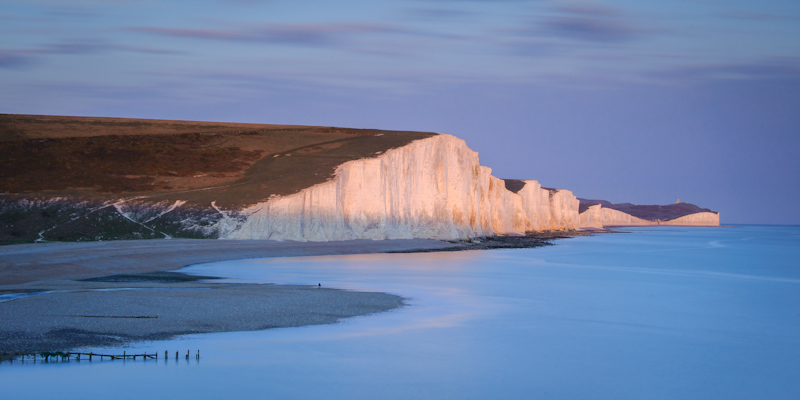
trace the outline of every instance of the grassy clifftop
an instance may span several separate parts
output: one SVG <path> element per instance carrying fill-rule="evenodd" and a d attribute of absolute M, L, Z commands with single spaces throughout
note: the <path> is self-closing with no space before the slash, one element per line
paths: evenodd
<path fill-rule="evenodd" d="M 165 200 L 187 200 L 191 202 L 210 202 L 237 207 L 265 200 L 271 195 L 287 195 L 331 178 L 337 166 L 347 161 L 371 156 L 432 135 L 431 133 L 386 131 L 322 127 L 106 118 L 38 116 L 0 114 L 0 158 L 6 160 L 6 167 L 0 173 L 0 192 L 9 194 L 65 196 L 95 199 L 123 195 Z"/>
<path fill-rule="evenodd" d="M 0 158 L 6 162 L 0 172 L 0 243 L 17 243 L 38 240 L 103 240 L 175 237 L 212 238 L 220 233 L 208 228 L 223 218 L 235 218 L 238 210 L 277 195 L 288 195 L 332 178 L 337 166 L 347 161 L 370 157 L 436 134 L 430 133 L 324 127 L 136 119 L 0 114 Z"/>

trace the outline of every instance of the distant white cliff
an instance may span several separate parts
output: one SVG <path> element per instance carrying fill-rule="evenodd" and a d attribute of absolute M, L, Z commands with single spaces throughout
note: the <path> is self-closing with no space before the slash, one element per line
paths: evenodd
<path fill-rule="evenodd" d="M 524 186 L 515 193 L 505 188 L 505 181 L 491 175 L 491 169 L 480 165 L 477 153 L 468 148 L 464 141 L 454 136 L 442 134 L 415 141 L 372 158 L 346 162 L 338 167 L 334 179 L 305 189 L 295 194 L 271 199 L 242 210 L 243 222 L 226 221 L 229 225 L 220 228 L 222 238 L 321 241 L 360 239 L 388 239 L 431 238 L 443 240 L 466 240 L 477 237 L 498 235 L 520 235 L 530 231 L 579 229 L 578 199 L 568 190 L 544 189 L 535 181 L 524 181 Z"/>
<path fill-rule="evenodd" d="M 649 225 L 654 224 L 653 222 L 639 218 L 633 216 L 623 212 L 609 208 L 602 207 L 599 203 L 591 206 L 579 216 L 580 222 L 579 224 L 581 228 L 601 228 L 609 226 L 626 226 Z"/>
<path fill-rule="evenodd" d="M 709 212 L 700 212 L 698 213 L 688 215 L 667 221 L 662 221 L 658 224 L 665 225 L 681 225 L 704 226 L 719 226 L 719 213 Z"/>
<path fill-rule="evenodd" d="M 698 212 L 673 219 L 665 221 L 652 221 L 639 218 L 621 211 L 610 208 L 604 207 L 600 204 L 589 206 L 589 207 L 579 215 L 579 225 L 581 229 L 592 228 L 600 228 L 614 226 L 666 225 L 707 226 L 719 226 L 719 213 L 711 212 Z"/>

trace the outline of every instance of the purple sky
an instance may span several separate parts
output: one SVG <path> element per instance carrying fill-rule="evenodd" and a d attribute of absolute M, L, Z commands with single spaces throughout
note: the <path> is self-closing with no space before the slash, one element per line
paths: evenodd
<path fill-rule="evenodd" d="M 544 0 L 340 0 L 131 1 L 125 0 L 4 0 L 0 5 L 0 112 L 324 125 L 443 132 L 462 137 L 501 178 L 537 179 L 545 186 L 568 188 L 580 197 L 641 204 L 666 204 L 679 199 L 720 211 L 723 223 L 800 223 L 800 53 L 800 2 L 793 0 L 550 1 Z"/>

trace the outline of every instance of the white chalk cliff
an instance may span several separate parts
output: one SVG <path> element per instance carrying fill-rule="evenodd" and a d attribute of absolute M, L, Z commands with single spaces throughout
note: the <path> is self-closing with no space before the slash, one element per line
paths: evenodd
<path fill-rule="evenodd" d="M 589 207 L 587 210 L 580 214 L 580 228 L 601 228 L 609 226 L 626 226 L 649 225 L 654 224 L 653 222 L 632 216 L 632 215 L 597 204 Z"/>
<path fill-rule="evenodd" d="M 507 189 L 504 181 L 491 175 L 491 169 L 480 165 L 477 153 L 468 148 L 464 141 L 451 135 L 441 134 L 412 142 L 405 146 L 389 150 L 375 157 L 345 162 L 337 168 L 334 179 L 302 190 L 292 195 L 273 198 L 243 210 L 244 221 L 224 220 L 228 225 L 220 228 L 222 238 L 321 241 L 357 239 L 388 239 L 431 238 L 443 240 L 464 240 L 484 236 L 525 234 L 530 231 L 579 229 L 578 199 L 568 190 L 543 189 L 537 181 L 526 181 L 523 187 L 515 193 Z"/>
<path fill-rule="evenodd" d="M 429 238 L 444 240 L 464 240 L 499 235 L 522 235 L 533 232 L 634 225 L 719 225 L 719 213 L 688 203 L 641 205 L 577 198 L 568 190 L 542 188 L 536 180 L 500 179 L 491 175 L 492 170 L 479 164 L 478 154 L 457 137 L 429 132 L 387 131 L 330 127 L 259 125 L 163 121 L 134 122 L 151 128 L 128 130 L 115 120 L 100 122 L 113 127 L 88 137 L 82 124 L 97 122 L 78 117 L 66 128 L 64 117 L 14 116 L 8 121 L 23 124 L 9 149 L 35 161 L 46 148 L 58 149 L 64 146 L 103 151 L 102 163 L 114 164 L 98 172 L 86 167 L 98 162 L 96 151 L 56 152 L 59 165 L 84 165 L 55 173 L 41 166 L 31 169 L 12 169 L 0 181 L 4 189 L 0 198 L 0 244 L 43 241 L 128 240 L 164 238 L 231 239 L 260 239 L 310 241 Z M 106 135 L 133 135 L 124 140 L 101 138 Z M 46 142 L 46 146 L 15 146 L 20 143 Z M 141 139 L 151 144 L 131 153 Z M 160 156 L 159 169 L 147 160 Z M 194 132 L 203 125 L 209 130 L 207 135 Z"/>
<path fill-rule="evenodd" d="M 584 212 L 580 213 L 579 220 L 579 225 L 581 229 L 592 228 L 600 228 L 614 226 L 666 225 L 708 226 L 719 226 L 719 213 L 709 212 L 700 212 L 687 215 L 667 221 L 651 221 L 636 217 L 621 211 L 605 207 L 599 204 L 588 207 Z"/>
<path fill-rule="evenodd" d="M 719 213 L 709 212 L 699 212 L 667 221 L 662 221 L 658 224 L 665 225 L 681 225 L 704 226 L 719 226 Z"/>

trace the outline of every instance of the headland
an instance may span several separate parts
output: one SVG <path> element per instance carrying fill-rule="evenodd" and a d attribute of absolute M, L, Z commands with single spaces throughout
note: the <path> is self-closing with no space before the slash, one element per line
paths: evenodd
<path fill-rule="evenodd" d="M 390 310 L 403 304 L 399 296 L 377 293 L 359 293 L 330 289 L 317 281 L 298 286 L 234 285 L 182 276 L 174 271 L 186 265 L 236 259 L 346 254 L 535 247 L 549 244 L 549 239 L 580 235 L 582 228 L 601 229 L 605 226 L 661 224 L 719 225 L 718 213 L 690 205 L 653 210 L 661 206 L 625 207 L 604 202 L 584 206 L 570 190 L 541 187 L 538 181 L 496 178 L 462 139 L 447 134 L 350 128 L 108 118 L 0 114 L 0 153 L 7 165 L 0 173 L 0 245 L 0 288 L 0 294 L 27 297 L 0 303 L 0 351 L 56 350 L 165 338 L 180 334 L 258 329 L 334 322 L 346 317 Z"/>

